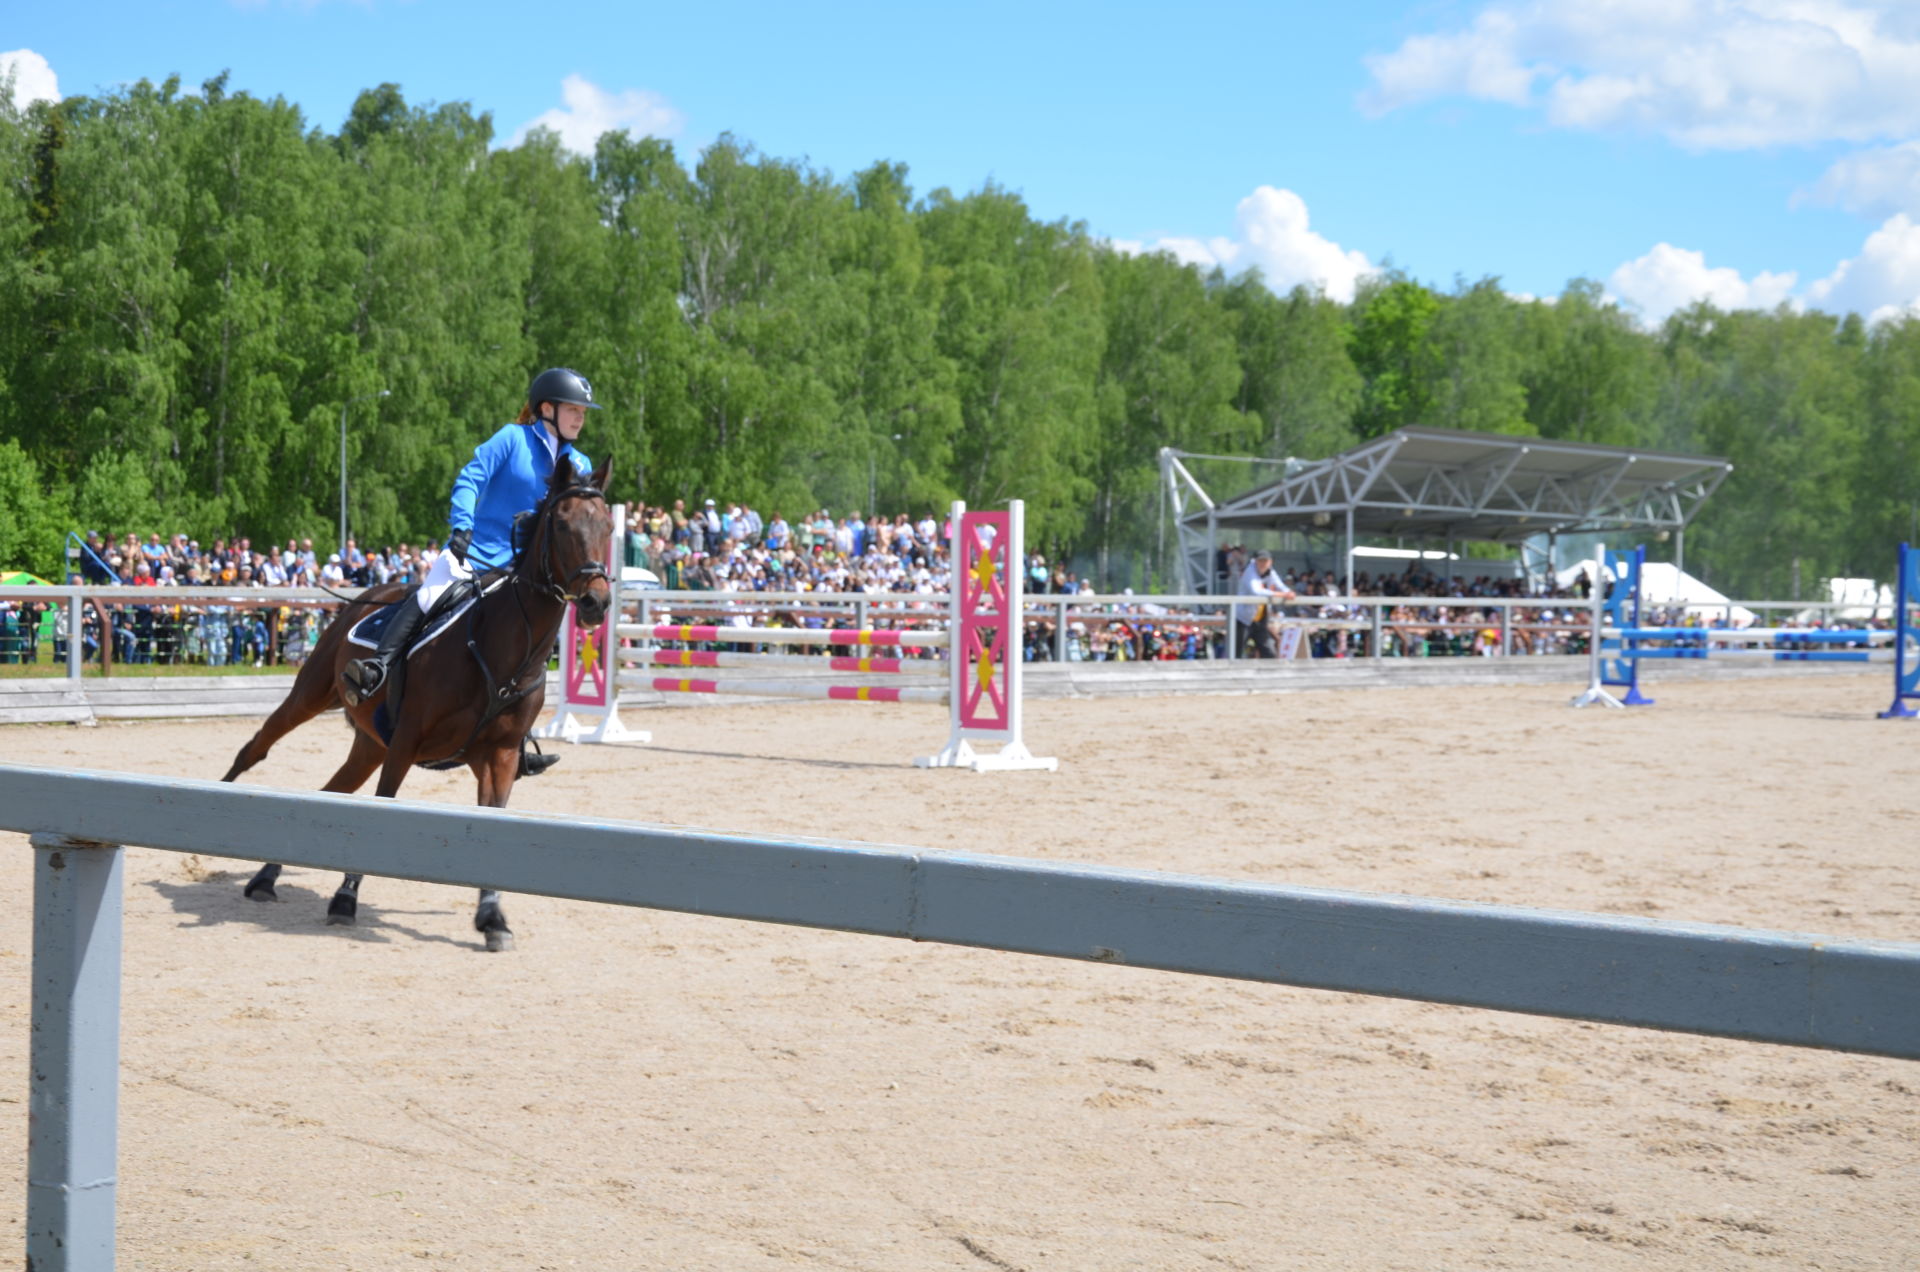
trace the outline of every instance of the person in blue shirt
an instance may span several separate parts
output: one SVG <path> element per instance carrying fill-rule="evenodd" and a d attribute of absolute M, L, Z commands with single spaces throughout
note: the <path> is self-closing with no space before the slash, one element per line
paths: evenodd
<path fill-rule="evenodd" d="M 410 601 L 403 600 L 383 633 L 375 653 L 342 668 L 343 695 L 351 706 L 377 693 L 386 680 L 394 659 L 405 649 L 436 602 L 454 583 L 472 578 L 475 570 L 508 567 L 514 558 L 513 523 L 517 517 L 538 507 L 557 463 L 570 462 L 583 477 L 592 473 L 591 461 L 574 447 L 588 410 L 600 409 L 584 376 L 568 368 L 552 368 L 534 377 L 520 415 L 481 444 L 454 480 L 449 519 L 452 534 Z"/>

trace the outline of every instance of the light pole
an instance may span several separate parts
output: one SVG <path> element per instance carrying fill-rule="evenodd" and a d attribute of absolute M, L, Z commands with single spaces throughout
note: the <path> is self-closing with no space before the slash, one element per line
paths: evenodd
<path fill-rule="evenodd" d="M 338 536 L 343 568 L 345 564 L 347 532 L 347 437 L 346 426 L 348 410 L 352 404 L 390 396 L 390 390 L 383 389 L 376 392 L 352 398 L 342 404 L 340 418 L 340 483 Z"/>
<path fill-rule="evenodd" d="M 868 446 L 869 454 L 869 497 L 867 514 L 870 518 L 875 515 L 877 508 L 875 461 L 875 452 L 873 443 L 870 437 Z M 903 434 L 896 433 L 890 435 L 893 443 L 902 440 Z"/>

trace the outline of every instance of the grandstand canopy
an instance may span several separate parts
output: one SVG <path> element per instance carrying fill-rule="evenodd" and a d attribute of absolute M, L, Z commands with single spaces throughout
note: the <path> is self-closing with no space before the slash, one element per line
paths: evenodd
<path fill-rule="evenodd" d="M 1174 508 L 1191 586 L 1211 573 L 1205 563 L 1220 540 L 1251 530 L 1342 534 L 1350 551 L 1356 539 L 1411 537 L 1430 540 L 1518 543 L 1533 536 L 1618 531 L 1644 536 L 1680 531 L 1732 470 L 1726 459 L 1533 438 L 1408 426 L 1325 460 L 1288 463 L 1285 477 L 1215 502 L 1179 463 L 1179 452 L 1162 452 L 1162 469 Z"/>

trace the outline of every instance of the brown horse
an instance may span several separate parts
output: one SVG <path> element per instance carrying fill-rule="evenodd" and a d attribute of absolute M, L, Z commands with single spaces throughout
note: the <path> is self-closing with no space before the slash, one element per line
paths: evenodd
<path fill-rule="evenodd" d="M 560 463 L 506 576 L 432 642 L 417 648 L 401 675 L 390 675 L 380 691 L 345 712 L 353 730 L 352 750 L 323 791 L 353 793 L 379 768 L 376 796 L 393 797 L 414 764 L 446 769 L 464 764 L 477 777 L 479 805 L 504 808 L 520 770 L 524 741 L 543 707 L 547 664 L 567 604 L 573 603 L 583 626 L 599 624 L 614 600 L 606 554 L 611 538 L 611 515 L 604 495 L 607 467 L 582 480 L 570 463 Z M 241 749 L 222 781 L 232 781 L 261 761 L 280 738 L 327 709 L 342 705 L 340 670 L 355 653 L 347 638 L 363 603 L 377 605 L 408 597 L 409 588 L 395 583 L 363 593 L 321 636 L 288 696 Z M 490 951 L 511 949 L 513 941 L 495 891 L 482 888 L 474 922 Z M 328 906 L 328 923 L 353 924 L 361 875 L 347 875 Z M 268 863 L 245 885 L 245 895 L 259 901 L 273 901 L 280 864 Z M 375 717 L 395 686 L 402 700 L 388 740 L 383 741 Z"/>

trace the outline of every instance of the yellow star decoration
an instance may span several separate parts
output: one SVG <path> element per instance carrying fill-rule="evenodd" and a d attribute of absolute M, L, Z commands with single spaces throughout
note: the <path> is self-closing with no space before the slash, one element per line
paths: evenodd
<path fill-rule="evenodd" d="M 995 666 L 991 647 L 983 644 L 975 665 L 976 677 L 979 687 L 983 691 L 992 688 Z"/>
<path fill-rule="evenodd" d="M 982 592 L 990 592 L 996 572 L 991 551 L 983 549 L 979 554 L 977 563 L 971 572 Z"/>
<path fill-rule="evenodd" d="M 583 637 L 579 653 L 579 665 L 585 673 L 592 674 L 599 660 L 599 654 L 592 637 L 588 635 Z"/>

